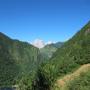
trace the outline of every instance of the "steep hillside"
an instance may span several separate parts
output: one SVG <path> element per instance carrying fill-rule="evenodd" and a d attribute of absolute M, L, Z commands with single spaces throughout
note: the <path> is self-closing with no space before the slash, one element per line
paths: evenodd
<path fill-rule="evenodd" d="M 90 22 L 87 22 L 89 23 L 85 25 L 80 31 L 76 33 L 76 35 L 69 40 L 70 41 L 65 42 L 63 46 L 56 51 L 52 57 L 46 64 L 42 64 L 42 65 L 39 69 L 38 71 L 37 78 L 40 78 L 38 79 L 40 80 L 36 79 L 36 87 L 40 89 L 37 90 L 51 90 L 49 89 L 53 88 L 54 84 L 56 81 L 58 77 L 62 77 L 67 74 L 72 72 L 82 65 L 85 64 L 86 64 L 90 63 Z"/>
<path fill-rule="evenodd" d="M 39 63 L 38 59 L 39 55 L 39 50 L 31 45 L 25 42 L 17 41 L 19 40 L 14 40 L 8 37 L 2 33 L 0 33 L 0 86 L 8 86 L 16 84 L 16 81 L 20 81 L 18 80 L 22 78 L 22 76 L 27 75 L 27 73 L 32 73 L 32 75 L 35 70 L 36 70 Z"/>
<path fill-rule="evenodd" d="M 90 64 L 85 64 L 85 65 L 83 65 L 80 68 L 75 71 L 73 73 L 66 75 L 63 77 L 57 80 L 56 84 L 57 86 L 56 87 L 59 88 L 60 90 L 69 90 L 69 89 L 71 90 L 70 87 L 73 87 L 71 85 L 72 82 L 74 82 L 77 78 L 81 78 L 81 76 L 82 76 L 90 71 Z M 88 74 L 90 78 L 90 74 Z M 87 79 L 88 83 L 90 83 Z M 70 86 L 69 85 L 70 85 Z M 82 86 L 83 87 L 83 86 Z M 68 88 L 69 87 L 69 88 Z M 80 88 L 80 87 L 79 88 Z M 56 90 L 57 90 L 57 89 Z"/>
<path fill-rule="evenodd" d="M 67 90 L 90 90 L 90 67 L 89 70 L 87 72 L 83 73 L 81 73 L 79 77 L 76 78 L 70 82 L 69 83 L 67 86 Z M 66 89 L 65 88 L 65 90 L 66 90 Z"/>

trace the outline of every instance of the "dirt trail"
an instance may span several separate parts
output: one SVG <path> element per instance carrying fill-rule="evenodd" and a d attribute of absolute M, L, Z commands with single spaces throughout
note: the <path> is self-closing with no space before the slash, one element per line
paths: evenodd
<path fill-rule="evenodd" d="M 90 69 L 90 64 L 86 64 L 84 65 L 83 65 L 77 70 L 71 74 L 66 75 L 62 78 L 58 80 L 57 79 L 57 84 L 56 84 L 59 88 L 60 86 L 60 90 L 65 90 L 65 88 L 68 82 L 70 82 L 70 81 L 75 79 L 76 77 L 80 76 L 81 73 L 88 72 L 86 71 Z"/>

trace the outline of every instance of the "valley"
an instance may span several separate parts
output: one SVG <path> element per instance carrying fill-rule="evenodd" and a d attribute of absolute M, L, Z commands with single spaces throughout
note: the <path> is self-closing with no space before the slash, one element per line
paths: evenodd
<path fill-rule="evenodd" d="M 1 90 L 44 90 L 89 90 L 90 88 L 90 45 L 90 20 L 84 27 L 75 34 L 72 38 L 65 42 L 60 42 L 53 44 L 46 45 L 46 46 L 40 49 L 39 49 L 28 43 L 13 39 L 2 33 L 0 33 L 0 88 L 3 88 Z M 16 85 L 19 87 L 18 88 L 14 89 L 10 87 L 14 86 Z"/>

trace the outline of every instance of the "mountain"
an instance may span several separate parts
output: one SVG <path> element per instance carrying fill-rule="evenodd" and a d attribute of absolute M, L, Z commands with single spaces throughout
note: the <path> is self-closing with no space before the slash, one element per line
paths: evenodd
<path fill-rule="evenodd" d="M 26 42 L 24 42 L 17 40 L 12 39 L 2 33 L 0 33 L 0 87 L 13 87 L 14 84 L 20 90 L 61 90 L 59 89 L 61 88 L 57 89 L 56 85 L 58 80 L 62 80 L 65 78 L 66 78 L 68 83 L 66 88 L 62 90 L 78 90 L 76 89 L 83 90 L 89 90 L 90 86 L 90 79 L 89 81 L 90 74 L 89 70 L 87 71 L 75 78 L 71 81 L 65 77 L 69 76 L 68 75 L 72 78 L 75 76 L 78 71 L 82 72 L 82 68 L 83 66 L 87 66 L 89 64 L 90 66 L 90 22 L 88 22 L 83 28 L 74 35 L 71 39 L 64 43 L 60 43 L 52 44 L 46 46 L 42 49 L 40 50 L 37 48 Z M 45 58 L 46 62 L 43 62 Z M 83 69 L 87 69 L 85 68 L 83 68 Z M 63 87 L 65 87 L 64 85 Z M 48 59 L 50 60 L 47 60 Z"/>
<path fill-rule="evenodd" d="M 0 32 L 0 87 L 5 86 L 11 86 L 17 84 L 17 81 L 18 83 L 20 79 L 25 76 L 29 73 L 32 75 L 35 71 L 37 68 L 39 64 L 39 58 L 38 60 L 39 56 L 39 49 L 38 49 L 35 47 L 26 42 L 22 42 L 18 40 L 14 40 L 12 39 Z"/>
<path fill-rule="evenodd" d="M 60 47 L 62 48 L 60 48 L 53 54 L 52 58 L 45 63 L 44 62 L 38 70 L 37 75 L 35 82 L 36 80 L 36 87 L 35 85 L 36 90 L 55 90 L 56 86 L 55 88 L 55 83 L 57 80 L 57 79 L 62 77 L 69 73 L 73 72 L 74 71 L 81 66 L 85 64 L 86 64 L 90 63 L 90 22 L 88 22 L 83 28 L 74 35 L 71 39 L 64 43 L 65 44 Z M 68 89 L 71 90 L 76 90 L 78 89 Z M 89 90 L 88 88 L 84 90 Z M 80 89 L 78 90 L 83 90 L 84 89 Z M 59 88 L 58 90 L 60 90 Z M 90 73 L 89 74 L 90 76 Z M 40 79 L 37 79 L 38 78 Z"/>
<path fill-rule="evenodd" d="M 57 48 L 60 48 L 64 43 L 65 42 L 58 42 L 51 45 L 55 47 Z"/>
<path fill-rule="evenodd" d="M 54 52 L 64 44 L 61 42 L 56 42 L 58 43 L 48 44 L 44 47 L 40 49 L 40 52 L 42 56 L 46 59 L 47 59 L 51 58 Z"/>

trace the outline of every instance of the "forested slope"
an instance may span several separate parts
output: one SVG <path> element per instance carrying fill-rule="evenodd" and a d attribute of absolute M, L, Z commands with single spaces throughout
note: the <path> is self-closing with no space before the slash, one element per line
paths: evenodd
<path fill-rule="evenodd" d="M 2 33 L 0 33 L 0 87 L 3 86 L 10 86 L 14 85 L 18 82 L 19 82 L 20 79 L 26 75 L 27 75 L 27 73 L 33 74 L 37 68 L 39 63 L 38 59 L 39 57 L 39 49 L 38 49 L 31 45 L 25 42 L 17 41 L 19 40 L 14 40 L 10 38 Z"/>

